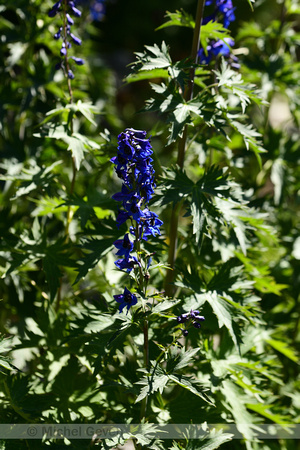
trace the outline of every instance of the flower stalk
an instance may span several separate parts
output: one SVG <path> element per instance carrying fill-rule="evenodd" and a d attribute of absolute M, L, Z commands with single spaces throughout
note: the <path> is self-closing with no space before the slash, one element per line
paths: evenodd
<path fill-rule="evenodd" d="M 169 246 L 168 261 L 168 265 L 173 269 L 175 264 L 177 248 L 177 239 L 179 219 L 180 209 L 180 203 L 178 203 L 172 211 L 169 232 L 169 237 L 170 241 Z M 191 53 L 191 59 L 193 64 L 197 62 L 197 57 L 199 48 L 201 27 L 205 0 L 198 0 L 195 25 Z M 180 168 L 183 169 L 184 165 L 185 152 L 187 143 L 187 134 L 188 128 L 186 124 L 183 134 L 179 141 L 178 146 L 177 163 Z M 184 93 L 184 100 L 187 101 L 191 100 L 193 96 L 194 81 L 195 73 L 195 67 L 190 68 L 190 75 L 188 83 Z M 165 285 L 165 291 L 167 296 L 171 296 L 173 292 L 173 288 L 172 283 L 174 279 L 174 270 L 169 270 L 166 272 Z"/>

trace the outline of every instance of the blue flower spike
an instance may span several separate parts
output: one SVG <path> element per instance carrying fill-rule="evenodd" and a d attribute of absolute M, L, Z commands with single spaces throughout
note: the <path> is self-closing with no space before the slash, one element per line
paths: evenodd
<path fill-rule="evenodd" d="M 72 80 L 75 76 L 70 66 L 71 58 L 75 63 L 77 65 L 82 65 L 86 62 L 81 58 L 78 58 L 74 56 L 68 57 L 68 49 L 72 48 L 71 42 L 68 40 L 71 39 L 73 43 L 79 46 L 82 44 L 81 39 L 74 35 L 71 31 L 71 26 L 75 24 L 72 16 L 77 18 L 81 16 L 81 11 L 76 8 L 76 2 L 71 0 L 66 0 L 66 2 L 60 1 L 56 2 L 52 7 L 48 13 L 48 16 L 52 18 L 56 16 L 57 13 L 65 14 L 64 25 L 59 27 L 57 32 L 53 36 L 56 41 L 62 39 L 62 43 L 60 52 L 61 60 L 59 64 L 56 64 L 56 68 L 62 69 L 67 77 Z"/>
<path fill-rule="evenodd" d="M 142 240 L 147 241 L 150 236 L 160 235 L 160 228 L 163 223 L 154 212 L 150 211 L 148 204 L 152 197 L 156 186 L 154 180 L 155 171 L 152 165 L 153 160 L 151 156 L 153 152 L 150 140 L 146 136 L 146 131 L 138 130 L 128 128 L 118 136 L 118 150 L 117 155 L 110 159 L 115 166 L 115 173 L 122 181 L 121 191 L 114 194 L 112 197 L 115 201 L 122 202 L 116 220 L 116 224 L 118 228 L 124 223 L 130 220 L 129 232 L 134 238 L 134 243 L 129 239 L 129 233 L 126 233 L 123 239 L 118 239 L 114 243 L 117 250 L 116 255 L 124 257 L 115 261 L 116 267 L 129 273 L 138 266 L 141 274 L 142 263 L 139 252 L 137 257 L 132 255 L 133 251 L 137 252 L 134 244 Z M 149 280 L 150 276 L 148 271 L 152 258 L 146 257 L 144 272 L 142 274 L 145 280 Z M 122 301 L 124 294 L 120 296 L 114 296 L 117 301 L 121 303 L 121 310 L 126 305 Z"/>

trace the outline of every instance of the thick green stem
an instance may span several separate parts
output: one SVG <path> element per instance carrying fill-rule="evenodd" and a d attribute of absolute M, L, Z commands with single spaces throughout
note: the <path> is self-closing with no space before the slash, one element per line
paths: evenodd
<path fill-rule="evenodd" d="M 180 209 L 178 204 L 172 211 L 169 233 L 169 237 L 170 241 L 169 246 L 168 264 L 173 270 L 175 263 L 176 257 L 178 225 Z M 198 0 L 195 25 L 191 54 L 192 63 L 196 63 L 200 40 L 200 34 L 205 0 Z M 184 129 L 183 134 L 179 141 L 178 147 L 177 164 L 182 170 L 184 166 L 184 160 L 187 141 L 187 125 Z M 190 71 L 190 76 L 188 84 L 184 93 L 185 102 L 191 100 L 193 96 L 194 81 L 195 73 L 195 69 L 193 66 Z M 174 271 L 168 269 L 165 280 L 165 291 L 167 296 L 171 296 L 173 292 L 173 287 L 171 284 L 174 279 Z"/>

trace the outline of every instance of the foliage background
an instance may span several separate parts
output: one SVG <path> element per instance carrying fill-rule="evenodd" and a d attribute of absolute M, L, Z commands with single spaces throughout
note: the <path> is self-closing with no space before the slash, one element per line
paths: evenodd
<path fill-rule="evenodd" d="M 108 1 L 104 20 L 98 23 L 89 21 L 87 6 L 82 5 L 84 20 L 78 21 L 78 31 L 84 42 L 78 51 L 89 63 L 77 69 L 73 87 L 76 100 L 91 101 L 100 114 L 77 114 L 76 129 L 95 143 L 88 145 L 77 176 L 75 191 L 70 195 L 72 171 L 71 155 L 64 140 L 37 137 L 50 122 L 44 122 L 47 112 L 67 104 L 66 83 L 54 70 L 60 46 L 51 37 L 55 25 L 47 15 L 51 2 L 15 0 L 14 4 L 0 6 L 1 51 L 0 88 L 1 92 L 0 119 L 1 188 L 0 249 L 1 277 L 0 330 L 3 337 L 0 416 L 2 423 L 125 423 L 130 419 L 136 423 L 140 420 L 140 403 L 134 403 L 147 383 L 147 373 L 159 378 L 168 373 L 174 377 L 162 391 L 143 390 L 149 397 L 147 420 L 175 423 L 231 423 L 242 417 L 244 441 L 229 441 L 226 435 L 210 447 L 282 449 L 297 449 L 299 443 L 292 440 L 255 442 L 255 423 L 299 423 L 300 408 L 298 351 L 299 347 L 300 254 L 299 221 L 299 4 L 294 1 L 256 1 L 252 13 L 246 0 L 239 2 L 231 30 L 239 49 L 240 71 L 245 82 L 254 84 L 267 104 L 248 106 L 246 123 L 252 123 L 262 137 L 261 165 L 255 152 L 247 151 L 241 134 L 230 130 L 231 141 L 207 128 L 204 140 L 199 137 L 187 155 L 185 173 L 195 184 L 213 165 L 230 168 L 230 180 L 239 184 L 243 195 L 234 197 L 249 201 L 245 215 L 245 226 L 224 209 L 225 225 L 220 223 L 210 210 L 211 220 L 199 254 L 190 216 L 182 218 L 176 272 L 177 300 L 149 316 L 152 332 L 150 346 L 151 359 L 160 361 L 160 373 L 143 366 L 142 350 L 141 317 L 118 315 L 112 295 L 122 289 L 125 278 L 114 269 L 113 241 L 123 235 L 115 227 L 116 206 L 110 199 L 119 187 L 109 160 L 116 153 L 117 135 L 127 127 L 148 130 L 155 152 L 155 171 L 160 179 L 156 207 L 165 223 L 164 236 L 148 245 L 149 252 L 155 249 L 157 260 L 166 264 L 171 202 L 176 200 L 183 179 L 164 170 L 176 162 L 177 142 L 166 145 L 169 135 L 164 119 L 155 111 L 139 113 L 152 93 L 148 80 L 124 84 L 124 79 L 130 72 L 129 64 L 135 61 L 134 52 L 144 52 L 144 45 L 168 43 L 173 62 L 189 56 L 192 36 L 192 29 L 173 27 L 153 31 L 164 22 L 165 12 L 183 9 L 194 16 L 196 7 L 195 0 L 136 2 Z M 175 316 L 200 305 L 206 318 L 202 331 L 191 330 L 188 347 L 199 351 L 186 356 L 178 343 L 160 360 L 161 348 L 167 349 L 173 341 Z M 62 442 L 54 440 L 42 443 L 33 441 L 2 442 L 2 448 L 33 448 L 42 446 L 88 448 L 91 444 L 84 441 Z M 145 443 L 144 448 L 205 448 L 203 442 Z M 163 289 L 164 268 L 153 271 L 152 284 L 158 292 Z M 73 215 L 69 228 L 69 242 L 64 242 L 66 216 L 69 206 Z M 66 110 L 49 117 L 56 126 L 67 119 Z M 241 228 L 243 239 L 233 232 L 236 226 Z M 117 444 L 99 442 L 92 445 L 101 447 Z M 247 248 L 246 254 L 241 251 L 241 238 Z M 7 348 L 12 348 L 11 360 L 7 359 Z M 217 300 L 208 293 L 217 292 Z M 185 376 L 184 387 L 178 385 Z"/>

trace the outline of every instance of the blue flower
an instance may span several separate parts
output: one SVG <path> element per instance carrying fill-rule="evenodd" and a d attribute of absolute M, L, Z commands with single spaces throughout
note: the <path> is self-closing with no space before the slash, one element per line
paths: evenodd
<path fill-rule="evenodd" d="M 118 251 L 116 254 L 116 255 L 121 256 L 125 256 L 126 259 L 130 257 L 129 256 L 130 253 L 133 249 L 133 241 L 132 243 L 129 239 L 129 235 L 130 234 L 126 233 L 123 239 L 117 240 L 114 243 L 115 247 L 119 250 Z"/>
<path fill-rule="evenodd" d="M 210 63 L 211 60 L 220 55 L 226 57 L 226 58 L 231 57 L 232 61 L 236 61 L 237 59 L 233 54 L 232 56 L 231 51 L 230 47 L 232 47 L 235 43 L 233 39 L 231 38 L 224 38 L 224 40 L 211 41 L 211 42 L 207 47 L 207 53 L 206 55 L 203 48 L 201 48 L 198 53 L 200 64 L 206 64 Z"/>
<path fill-rule="evenodd" d="M 234 44 L 234 40 L 230 38 L 224 38 L 224 40 L 210 41 L 205 53 L 203 48 L 201 48 L 198 53 L 200 64 L 208 64 L 217 56 L 221 55 L 227 58 L 230 58 L 229 62 L 232 67 L 239 68 L 238 60 L 236 56 L 232 55 L 230 49 Z M 231 22 L 235 21 L 235 13 L 234 15 L 235 8 L 233 5 L 232 0 L 206 0 L 205 5 L 208 6 L 214 5 L 215 7 L 213 13 L 206 17 L 203 21 L 204 25 L 210 21 L 223 21 L 224 28 L 228 28 Z"/>
<path fill-rule="evenodd" d="M 136 257 L 134 256 L 130 256 L 130 257 L 122 259 L 120 259 L 114 262 L 114 263 L 118 269 L 122 270 L 126 270 L 127 274 L 128 272 L 129 274 L 136 265 L 140 266 L 140 264 Z"/>
<path fill-rule="evenodd" d="M 114 296 L 115 299 L 119 304 L 120 302 L 119 309 L 120 314 L 124 308 L 127 307 L 127 314 L 131 306 L 137 304 L 137 300 L 136 296 L 132 293 L 125 287 L 123 294 L 115 295 Z"/>

